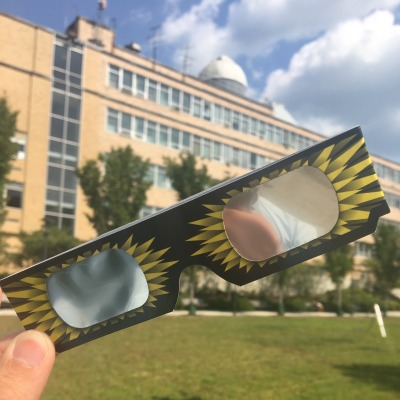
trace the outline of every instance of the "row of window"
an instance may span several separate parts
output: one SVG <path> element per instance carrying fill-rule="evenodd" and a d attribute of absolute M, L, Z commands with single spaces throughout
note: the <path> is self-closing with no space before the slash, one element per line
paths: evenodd
<path fill-rule="evenodd" d="M 228 163 L 234 165 L 247 169 L 254 169 L 265 165 L 270 161 L 265 156 L 250 152 L 225 144 L 183 131 L 161 124 L 112 109 L 108 109 L 107 118 L 107 130 L 115 133 L 119 133 L 130 137 L 134 137 L 141 140 L 177 150 L 182 149 L 190 150 L 196 155 L 209 159 L 213 159 L 224 163 Z"/>
<path fill-rule="evenodd" d="M 308 147 L 315 143 L 314 140 L 290 131 L 251 117 L 233 110 L 208 101 L 198 96 L 192 95 L 156 81 L 123 69 L 111 64 L 109 64 L 108 83 L 109 86 L 127 93 L 132 94 L 192 115 L 227 127 L 235 130 L 250 134 L 281 145 L 298 150 Z M 379 177 L 395 182 L 400 183 L 400 170 L 395 170 L 379 163 L 375 163 L 375 168 Z"/>
<path fill-rule="evenodd" d="M 110 64 L 108 72 L 108 85 L 123 92 L 134 95 L 177 110 L 185 112 L 199 118 L 211 121 L 217 124 L 223 125 L 228 128 L 239 131 L 259 137 L 265 140 L 298 150 L 308 147 L 317 142 L 316 141 L 285 129 L 276 126 L 214 103 L 208 101 L 198 96 L 195 96 L 164 84 Z"/>
<path fill-rule="evenodd" d="M 385 198 L 389 206 L 393 207 L 398 208 L 400 209 L 400 196 L 390 193 L 385 193 Z"/>
<path fill-rule="evenodd" d="M 379 178 L 386 179 L 396 183 L 400 183 L 400 170 L 395 170 L 385 165 L 383 165 L 378 162 L 374 162 L 374 168 Z"/>
<path fill-rule="evenodd" d="M 373 246 L 370 244 L 363 242 L 355 242 L 355 254 L 358 256 L 368 257 L 372 257 L 373 250 Z"/>

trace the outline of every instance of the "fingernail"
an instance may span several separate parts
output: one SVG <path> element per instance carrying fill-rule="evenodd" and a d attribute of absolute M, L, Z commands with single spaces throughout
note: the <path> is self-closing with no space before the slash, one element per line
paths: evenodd
<path fill-rule="evenodd" d="M 29 367 L 36 367 L 40 365 L 46 357 L 47 351 L 47 344 L 45 338 L 38 332 L 32 331 L 28 331 L 19 335 L 16 339 L 12 355 L 13 359 Z"/>

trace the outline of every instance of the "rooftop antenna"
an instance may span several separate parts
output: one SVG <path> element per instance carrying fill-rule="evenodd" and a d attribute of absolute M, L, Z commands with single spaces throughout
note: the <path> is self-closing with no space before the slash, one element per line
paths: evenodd
<path fill-rule="evenodd" d="M 93 41 L 96 45 L 102 46 L 103 44 L 101 38 L 101 29 L 99 29 L 99 28 L 103 21 L 103 18 L 104 12 L 107 7 L 107 0 L 98 0 L 98 6 L 96 22 L 95 27 L 95 37 Z"/>
<path fill-rule="evenodd" d="M 182 68 L 183 80 L 184 80 L 191 63 L 192 59 L 193 60 L 189 53 L 191 48 L 189 45 L 186 45 L 183 57 L 182 64 Z"/>
<path fill-rule="evenodd" d="M 159 39 L 159 33 L 160 25 L 158 25 L 151 28 L 150 43 L 152 50 L 153 68 L 155 65 L 157 60 L 158 52 L 157 54 Z"/>

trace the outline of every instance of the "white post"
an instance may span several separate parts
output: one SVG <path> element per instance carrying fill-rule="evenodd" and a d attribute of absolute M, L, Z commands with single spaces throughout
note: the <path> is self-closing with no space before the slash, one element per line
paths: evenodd
<path fill-rule="evenodd" d="M 384 338 L 388 337 L 387 336 L 384 325 L 384 320 L 383 322 L 382 314 L 380 308 L 378 304 L 375 304 L 374 307 L 375 312 L 377 321 L 380 329 L 381 335 Z"/>

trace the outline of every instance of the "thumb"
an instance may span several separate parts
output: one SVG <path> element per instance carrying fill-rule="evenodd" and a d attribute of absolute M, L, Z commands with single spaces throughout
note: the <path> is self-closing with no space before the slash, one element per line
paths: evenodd
<path fill-rule="evenodd" d="M 48 336 L 43 333 L 36 331 L 25 331 L 16 337 L 10 342 L 0 358 L 0 400 L 10 399 L 21 400 L 36 400 L 40 398 L 48 379 L 54 362 L 55 356 L 54 346 Z"/>

